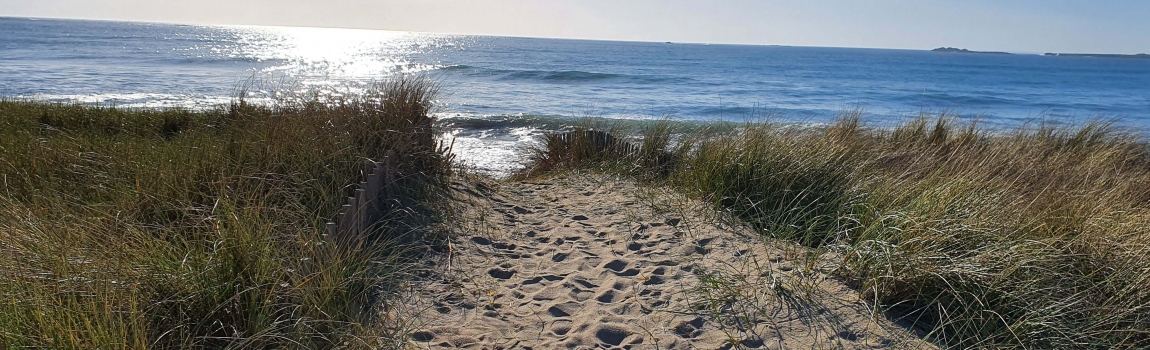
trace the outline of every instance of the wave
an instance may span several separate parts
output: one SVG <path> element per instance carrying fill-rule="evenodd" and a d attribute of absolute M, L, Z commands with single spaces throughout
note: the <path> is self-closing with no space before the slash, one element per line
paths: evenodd
<path fill-rule="evenodd" d="M 475 69 L 475 67 L 469 65 L 453 64 L 454 65 L 449 65 L 443 66 L 438 68 L 438 70 L 449 71 L 463 71 Z"/>
<path fill-rule="evenodd" d="M 526 128 L 548 131 L 562 130 L 577 124 L 577 120 L 573 118 L 560 116 L 517 114 L 493 115 L 442 114 L 438 116 L 438 126 L 445 129 L 462 130 L 506 130 Z"/>
<path fill-rule="evenodd" d="M 242 64 L 253 64 L 276 65 L 288 64 L 292 60 L 283 58 L 265 58 L 246 56 L 212 56 L 206 55 L 204 56 L 188 56 L 173 58 L 163 58 L 156 60 L 160 62 L 176 65 L 214 65 L 221 64 L 225 65 Z"/>
<path fill-rule="evenodd" d="M 498 69 L 456 64 L 441 67 L 437 70 L 449 72 L 459 72 L 465 75 L 477 77 L 493 77 L 500 80 L 518 80 L 557 83 L 571 83 L 616 80 L 622 80 L 643 83 L 649 83 L 664 82 L 673 80 L 686 81 L 691 79 L 658 76 L 592 72 L 576 70 L 530 70 Z"/>
<path fill-rule="evenodd" d="M 621 78 L 625 77 L 624 75 L 604 73 L 600 73 L 577 71 L 517 71 L 506 75 L 504 79 L 516 80 L 520 79 L 565 82 L 591 81 Z"/>
<path fill-rule="evenodd" d="M 162 93 L 129 92 L 125 93 L 75 94 L 45 94 L 17 95 L 5 98 L 13 100 L 39 101 L 44 102 L 89 105 L 123 108 L 177 108 L 193 110 L 206 110 L 225 105 L 234 99 L 229 96 L 218 96 Z"/>
<path fill-rule="evenodd" d="M 1009 98 L 992 96 L 988 94 L 975 95 L 963 94 L 937 93 L 932 92 L 931 93 L 909 94 L 902 97 L 911 100 L 915 100 L 936 103 L 940 103 L 966 107 L 975 106 L 1000 106 L 1004 105 L 1011 106 L 1016 106 L 1024 104 L 1024 101 Z"/>
<path fill-rule="evenodd" d="M 513 114 L 482 115 L 455 113 L 441 113 L 436 116 L 441 127 L 459 129 L 505 129 L 529 127 L 547 130 L 559 130 L 582 125 L 599 125 L 636 126 L 667 121 L 663 118 L 647 117 L 615 116 L 591 117 L 577 117 L 557 115 Z M 669 121 L 678 124 L 699 124 L 716 122 L 712 120 L 673 119 Z"/>
<path fill-rule="evenodd" d="M 618 128 L 622 130 L 641 130 L 656 123 L 671 123 L 672 128 L 678 130 L 689 130 L 699 128 L 719 128 L 740 126 L 742 122 L 725 121 L 710 119 L 674 119 L 618 116 L 610 117 L 575 117 L 554 115 L 509 114 L 497 115 L 482 115 L 447 113 L 437 114 L 437 127 L 454 133 L 471 136 L 480 135 L 497 138 L 504 135 L 516 135 L 539 134 L 551 132 L 563 132 L 579 126 Z"/>

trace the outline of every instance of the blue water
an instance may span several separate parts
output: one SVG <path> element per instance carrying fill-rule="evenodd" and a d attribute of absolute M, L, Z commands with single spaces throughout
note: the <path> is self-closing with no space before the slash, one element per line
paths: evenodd
<path fill-rule="evenodd" d="M 279 90 L 353 93 L 364 83 L 403 73 L 425 73 L 443 81 L 440 115 L 457 126 L 458 145 L 489 159 L 506 158 L 513 146 L 534 134 L 533 124 L 586 116 L 637 119 L 660 118 L 737 121 L 767 117 L 780 122 L 820 123 L 833 119 L 838 112 L 861 106 L 874 124 L 885 124 L 916 116 L 921 112 L 952 112 L 967 118 L 979 117 L 985 125 L 1005 128 L 1036 120 L 1072 124 L 1103 117 L 1131 129 L 1150 130 L 1150 60 L 1127 59 L 938 53 L 926 51 L 594 41 L 472 36 L 360 30 L 274 27 L 236 27 L 12 18 L 0 18 L 0 96 L 112 104 L 122 106 L 205 108 L 229 101 L 247 80 L 276 82 Z M 489 169 L 508 166 L 499 162 L 476 160 L 478 165 Z"/>

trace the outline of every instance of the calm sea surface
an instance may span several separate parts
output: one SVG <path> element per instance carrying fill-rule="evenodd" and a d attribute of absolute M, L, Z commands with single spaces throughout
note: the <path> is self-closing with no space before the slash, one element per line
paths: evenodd
<path fill-rule="evenodd" d="M 779 122 L 818 123 L 832 120 L 839 111 L 860 107 L 866 110 L 871 125 L 886 125 L 928 112 L 950 111 L 966 118 L 979 117 L 986 126 L 1005 128 L 1035 121 L 1072 124 L 1099 118 L 1112 120 L 1123 127 L 1150 131 L 1150 60 L 939 53 L 924 51 L 592 41 L 449 35 L 383 31 L 274 27 L 236 27 L 10 18 L 0 18 L 0 93 L 1 97 L 112 104 L 122 106 L 206 108 L 230 101 L 238 87 L 253 79 L 277 86 L 280 91 L 319 91 L 353 94 L 362 84 L 402 73 L 426 73 L 442 81 L 441 116 L 454 130 L 458 147 L 472 163 L 491 172 L 507 168 L 515 146 L 543 129 L 579 117 L 740 121 L 767 116 Z"/>

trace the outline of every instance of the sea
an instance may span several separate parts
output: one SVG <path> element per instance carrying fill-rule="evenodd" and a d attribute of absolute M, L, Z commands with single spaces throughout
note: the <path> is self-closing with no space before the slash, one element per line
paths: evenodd
<path fill-rule="evenodd" d="M 880 128 L 909 120 L 923 113 L 948 113 L 960 119 L 978 119 L 982 126 L 1003 130 L 1040 123 L 1074 125 L 1100 119 L 1142 133 L 1150 129 L 1150 60 L 1138 59 L 1044 56 L 1039 53 L 995 54 L 951 53 L 911 50 L 577 40 L 440 34 L 374 30 L 256 26 L 219 26 L 0 17 L 0 98 L 95 104 L 121 107 L 206 109 L 232 102 L 241 91 L 263 93 L 273 102 L 276 93 L 356 94 L 369 84 L 404 74 L 422 74 L 438 81 L 442 90 L 435 110 L 446 137 L 453 139 L 458 158 L 482 173 L 504 174 L 518 166 L 518 154 L 541 134 L 592 118 L 635 120 L 673 120 L 687 123 L 764 121 L 815 126 L 833 121 L 844 111 L 863 110 L 865 124 Z"/>

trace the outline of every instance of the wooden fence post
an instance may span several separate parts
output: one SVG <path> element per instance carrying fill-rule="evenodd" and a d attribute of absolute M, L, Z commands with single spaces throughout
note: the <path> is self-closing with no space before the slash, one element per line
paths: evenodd
<path fill-rule="evenodd" d="M 394 152 L 389 151 L 380 163 L 369 159 L 365 160 L 361 175 L 363 179 L 354 191 L 354 195 L 347 198 L 347 204 L 342 205 L 340 210 L 334 221 L 326 223 L 326 231 L 330 238 L 338 244 L 351 247 L 355 245 L 355 240 L 359 239 L 371 231 L 384 214 L 385 201 L 391 198 L 392 185 L 396 180 L 396 173 Z"/>

